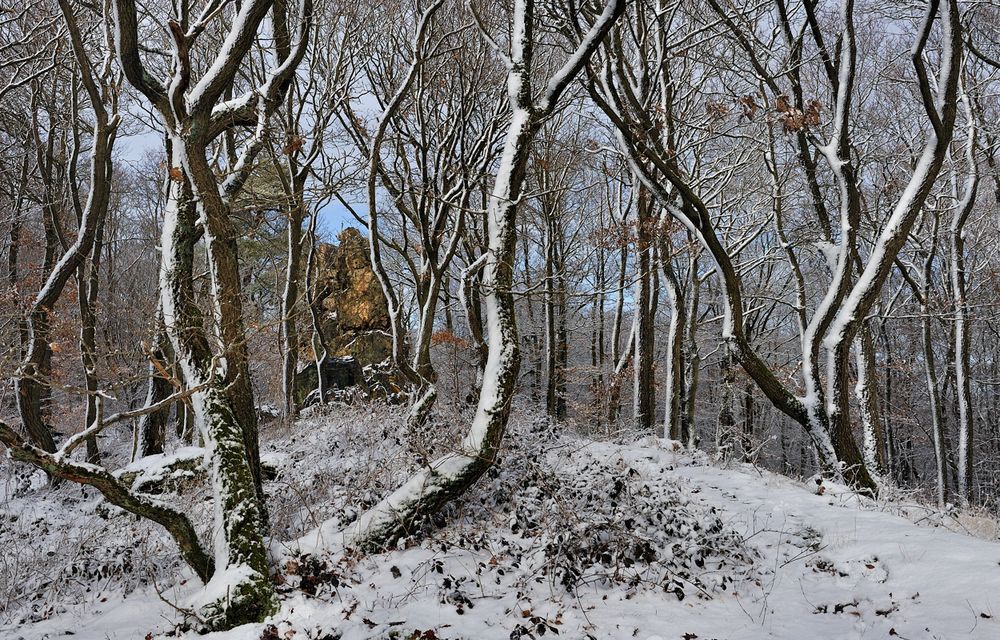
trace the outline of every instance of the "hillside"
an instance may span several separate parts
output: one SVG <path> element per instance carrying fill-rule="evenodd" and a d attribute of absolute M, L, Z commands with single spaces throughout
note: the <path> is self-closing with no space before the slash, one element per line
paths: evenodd
<path fill-rule="evenodd" d="M 415 456 L 393 431 L 400 417 L 393 409 L 339 408 L 326 415 L 312 415 L 288 429 L 270 428 L 264 458 L 274 478 L 268 484 L 270 518 L 281 539 L 271 541 L 283 609 L 271 621 L 206 636 L 215 640 L 402 638 L 448 639 L 573 638 L 751 639 L 756 638 L 1000 638 L 1000 546 L 988 520 L 961 519 L 978 534 L 963 533 L 959 520 L 910 503 L 862 500 L 839 487 L 796 481 L 743 465 L 723 465 L 662 439 L 647 438 L 598 443 L 567 432 L 554 433 L 543 421 L 517 413 L 500 465 L 464 499 L 390 553 L 361 557 L 341 553 L 335 532 L 402 479 Z M 0 637 L 16 639 L 189 637 L 180 611 L 202 590 L 196 578 L 170 579 L 180 570 L 164 532 L 115 509 L 77 486 L 45 487 L 41 477 L 4 461 L 0 507 L 0 547 L 11 550 L 2 562 Z M 196 467 L 175 472 L 163 486 L 166 498 L 202 505 L 204 534 L 209 511 Z M 153 478 L 162 467 L 153 460 L 137 470 Z M 181 452 L 198 462 L 196 449 Z"/>

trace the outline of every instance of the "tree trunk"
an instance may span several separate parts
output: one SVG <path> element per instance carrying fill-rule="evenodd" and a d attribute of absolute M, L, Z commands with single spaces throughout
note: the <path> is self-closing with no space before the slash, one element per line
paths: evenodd
<path fill-rule="evenodd" d="M 100 260 L 103 249 L 103 238 L 106 213 L 98 220 L 89 262 L 89 274 L 87 268 L 87 261 L 82 262 L 77 270 L 78 297 L 81 325 L 80 343 L 81 363 L 83 368 L 86 392 L 87 392 L 85 417 L 83 428 L 86 429 L 94 424 L 98 415 L 97 398 L 98 388 L 96 342 L 96 311 L 100 282 Z M 86 442 L 86 460 L 92 464 L 100 464 L 100 456 L 96 436 L 90 436 Z"/>
<path fill-rule="evenodd" d="M 926 255 L 923 267 L 923 280 L 921 294 L 921 329 L 926 381 L 930 411 L 931 429 L 935 456 L 937 480 L 937 501 L 939 507 L 944 507 L 950 494 L 947 469 L 947 446 L 945 438 L 942 412 L 933 345 L 930 302 L 934 260 L 937 243 L 938 218 L 934 217 L 931 242 L 931 249 Z"/>
<path fill-rule="evenodd" d="M 758 459 L 759 452 L 755 449 L 753 441 L 753 436 L 755 428 L 755 422 L 758 418 L 754 396 L 754 385 L 749 381 L 744 388 L 743 397 L 743 425 L 741 433 L 741 450 L 744 462 L 752 464 L 756 464 Z"/>
<path fill-rule="evenodd" d="M 167 363 L 165 350 L 168 348 L 166 332 L 162 322 L 162 317 L 158 317 L 159 328 L 149 355 L 150 361 L 148 369 L 146 406 L 150 406 L 167 398 L 171 392 L 170 380 L 165 376 Z M 167 420 L 169 419 L 170 406 L 163 409 L 141 416 L 136 427 L 137 436 L 136 457 L 143 457 L 164 453 Z M 184 438 L 182 410 L 183 401 L 177 411 L 178 437 Z"/>
<path fill-rule="evenodd" d="M 855 344 L 857 360 L 857 379 L 855 389 L 863 431 L 863 453 L 866 465 L 884 478 L 888 473 L 886 440 L 879 405 L 874 340 L 869 324 L 867 321 L 861 328 Z"/>
<path fill-rule="evenodd" d="M 465 491 L 493 464 L 505 433 L 520 366 L 520 358 L 513 294 L 513 269 L 516 257 L 516 216 L 533 140 L 541 122 L 554 110 L 563 91 L 581 70 L 625 9 L 621 0 L 611 0 L 570 60 L 550 79 L 540 101 L 532 100 L 531 65 L 533 45 L 533 1 L 516 0 L 511 35 L 511 61 L 508 71 L 508 96 L 512 111 L 487 212 L 488 248 L 483 275 L 488 333 L 488 354 L 483 385 L 474 419 L 459 451 L 449 453 L 432 462 L 358 519 L 344 534 L 348 546 L 377 551 L 406 535 L 418 518 L 434 512 L 449 500 Z M 424 11 L 416 42 L 419 48 L 423 25 L 441 2 Z"/>
<path fill-rule="evenodd" d="M 238 301 L 239 274 L 232 247 L 212 235 L 221 232 L 215 212 L 205 212 L 205 193 L 187 180 L 192 164 L 203 171 L 206 166 L 190 159 L 202 151 L 187 152 L 188 141 L 175 136 L 169 142 L 171 168 L 184 168 L 181 179 L 170 179 L 161 239 L 160 292 L 164 322 L 188 388 L 202 388 L 191 396 L 194 422 L 209 453 L 216 516 L 215 553 L 216 579 L 231 583 L 224 597 L 204 605 L 201 611 L 212 628 L 225 628 L 262 619 L 277 610 L 277 602 L 270 579 L 263 536 L 264 518 L 246 440 L 248 428 L 241 424 L 236 404 L 246 404 L 244 385 L 238 385 L 239 392 L 225 390 L 235 381 L 228 360 L 222 367 L 212 353 L 193 301 L 192 288 L 194 247 L 199 218 L 209 246 L 208 256 L 217 325 L 229 340 L 235 340 L 242 319 Z M 241 367 L 237 347 L 236 360 L 232 364 L 238 371 Z"/>
<path fill-rule="evenodd" d="M 297 307 L 299 295 L 298 288 L 300 278 L 302 250 L 302 226 L 305 213 L 303 204 L 295 193 L 296 201 L 289 206 L 286 236 L 286 249 L 287 255 L 285 284 L 281 300 L 281 345 L 283 357 L 282 364 L 282 384 L 285 418 L 290 421 L 297 416 L 299 408 L 295 402 L 294 381 L 298 366 L 298 357 L 299 343 L 297 325 Z"/>
<path fill-rule="evenodd" d="M 653 375 L 654 325 L 653 310 L 654 304 L 652 278 L 652 235 L 653 219 L 651 215 L 651 199 L 641 186 L 638 201 L 636 263 L 637 261 L 637 275 L 635 301 L 635 313 L 637 317 L 637 329 L 634 344 L 635 352 L 634 361 L 634 394 L 633 411 L 636 428 L 641 432 L 652 432 L 655 415 L 655 381 Z"/>
<path fill-rule="evenodd" d="M 684 428 L 686 422 L 683 418 L 684 384 L 684 342 L 686 334 L 686 303 L 673 267 L 673 259 L 668 245 L 672 240 L 668 237 L 660 241 L 660 256 L 671 314 L 667 337 L 667 354 L 665 370 L 664 436 L 681 442 L 687 446 L 689 438 Z"/>
<path fill-rule="evenodd" d="M 966 286 L 964 226 L 976 202 L 979 177 L 975 154 L 977 137 L 976 122 L 968 97 L 963 88 L 961 96 L 969 124 L 968 139 L 966 143 L 966 159 L 968 171 L 963 193 L 957 205 L 950 229 L 951 248 L 950 279 L 954 309 L 954 342 L 958 429 L 958 475 L 957 494 L 965 506 L 973 500 L 975 491 L 974 458 L 974 432 L 970 377 L 970 340 Z"/>
<path fill-rule="evenodd" d="M 345 541 L 348 545 L 370 551 L 379 551 L 409 533 L 418 517 L 435 511 L 451 499 L 461 494 L 479 478 L 493 462 L 504 434 L 520 365 L 520 357 L 512 291 L 514 254 L 516 246 L 515 225 L 517 204 L 524 179 L 531 141 L 537 128 L 535 120 L 527 109 L 515 109 L 507 135 L 488 214 L 489 248 L 484 269 L 483 287 L 486 293 L 486 310 L 488 333 L 488 354 L 483 384 L 475 417 L 460 451 L 444 455 L 432 462 L 402 486 L 360 517 L 347 531 Z"/>
<path fill-rule="evenodd" d="M 698 274 L 698 256 L 692 248 L 692 254 L 689 260 L 689 281 L 690 287 L 685 314 L 686 320 L 686 333 L 684 338 L 687 366 L 685 373 L 682 426 L 682 432 L 685 436 L 685 442 L 688 447 L 693 448 L 697 445 L 696 427 L 696 402 L 699 380 L 701 358 L 697 342 L 697 319 L 700 291 L 700 282 Z"/>
<path fill-rule="evenodd" d="M 736 422 L 734 412 L 735 363 L 732 354 L 723 346 L 723 353 L 720 363 L 720 395 L 716 439 L 716 447 L 719 455 L 725 459 L 733 458 L 736 439 Z"/>

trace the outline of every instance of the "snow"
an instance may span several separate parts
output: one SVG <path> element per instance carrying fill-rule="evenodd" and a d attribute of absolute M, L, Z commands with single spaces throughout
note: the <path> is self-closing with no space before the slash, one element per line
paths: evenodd
<path fill-rule="evenodd" d="M 820 240 L 815 242 L 816 247 L 823 256 L 827 265 L 831 272 L 837 271 L 836 270 L 839 258 L 839 246 L 824 240 Z"/>
<path fill-rule="evenodd" d="M 831 351 L 844 339 L 849 329 L 872 304 L 872 292 L 876 290 L 888 272 L 898 249 L 890 246 L 908 232 L 919 212 L 927 185 L 933 181 L 939 171 L 941 150 L 937 130 L 927 132 L 923 149 L 909 180 L 872 249 L 867 263 L 860 276 L 836 315 L 824 341 L 824 346 Z M 954 46 L 949 3 L 942 3 L 941 8 L 941 36 L 943 52 L 940 65 L 938 84 L 941 88 L 937 93 L 934 106 L 940 118 L 944 100 L 948 97 L 950 85 L 958 86 L 957 71 L 951 67 Z M 935 4 L 931 4 L 925 15 L 920 37 L 916 39 L 911 54 L 919 57 L 926 42 L 923 36 L 927 34 L 934 17 Z"/>
<path fill-rule="evenodd" d="M 240 47 L 240 41 L 245 40 L 247 31 L 255 30 L 262 14 L 259 9 L 259 2 L 255 0 L 244 4 L 232 20 L 229 32 L 209 68 L 198 82 L 189 92 L 187 98 L 187 103 L 193 106 L 198 105 L 202 100 L 205 93 L 211 91 L 213 100 L 219 89 L 219 80 L 226 68 L 232 61 Z"/>
<path fill-rule="evenodd" d="M 319 522 L 348 524 L 420 467 L 391 436 L 406 408 L 334 407 L 326 413 L 265 434 L 263 448 L 278 477 L 267 486 L 275 538 L 271 549 L 283 608 L 268 621 L 206 636 L 209 640 L 257 640 L 263 637 L 373 639 L 433 630 L 437 638 L 539 638 L 539 624 L 565 638 L 778 638 L 998 638 L 999 548 L 996 523 L 961 514 L 958 519 L 911 501 L 876 501 L 860 498 L 842 486 L 789 479 L 744 465 L 722 465 L 663 438 L 598 443 L 570 433 L 553 432 L 545 420 L 517 406 L 499 466 L 463 499 L 388 554 L 344 556 L 334 541 L 320 540 L 306 557 L 281 540 L 295 540 Z M 206 589 L 172 563 L 155 571 L 150 580 L 123 589 L 124 582 L 150 574 L 142 553 L 105 579 L 44 566 L 46 549 L 62 552 L 88 540 L 75 563 L 111 557 L 142 539 L 149 549 L 164 541 L 161 556 L 174 552 L 162 531 L 116 510 L 107 521 L 96 513 L 104 502 L 92 492 L 82 498 L 78 487 L 31 487 L 32 474 L 9 477 L 7 498 L 0 504 L 0 547 L 14 550 L 27 538 L 37 541 L 38 564 L 52 582 L 62 606 L 25 618 L 14 610 L 0 617 L 0 638 L 33 640 L 73 633 L 75 638 L 198 637 L 194 630 L 167 636 L 182 619 L 176 608 L 221 592 L 234 576 L 220 573 Z M 442 437 L 441 448 L 462 438 L 457 426 Z M 657 551 L 652 561 L 636 551 L 644 541 Z M 205 508 L 199 526 L 211 521 L 211 508 Z M 176 499 L 204 501 L 197 492 Z M 984 538 L 958 532 L 967 526 Z"/>
<path fill-rule="evenodd" d="M 169 481 L 177 483 L 194 478 L 196 469 L 207 467 L 206 452 L 203 448 L 186 446 L 169 453 L 153 455 L 137 459 L 114 473 L 119 479 L 124 479 L 133 491 L 148 491 L 150 487 Z"/>
<path fill-rule="evenodd" d="M 183 462 L 196 460 L 205 456 L 205 449 L 200 447 L 185 446 L 169 453 L 152 455 L 137 459 L 119 470 L 123 473 L 137 472 L 147 475 L 154 475 L 162 470 Z"/>
<path fill-rule="evenodd" d="M 602 14 L 598 17 L 582 39 L 576 49 L 567 59 L 561 68 L 549 78 L 540 106 L 542 111 L 548 111 L 554 107 L 563 89 L 577 74 L 592 54 L 600 44 L 609 26 L 620 16 L 623 9 L 624 0 L 609 0 L 603 9 Z M 525 9 L 520 1 L 515 12 L 516 20 L 524 21 Z M 515 33 L 524 34 L 524 28 L 522 24 L 519 29 L 515 25 Z M 519 59 L 519 51 L 512 51 L 514 60 Z"/>
<path fill-rule="evenodd" d="M 908 229 L 914 218 L 912 209 L 922 184 L 927 180 L 935 163 L 936 140 L 932 134 L 927 142 L 910 179 L 878 239 L 872 248 L 868 262 L 851 291 L 838 310 L 824 340 L 824 346 L 829 350 L 834 349 L 843 339 L 847 332 L 849 325 L 853 323 L 863 309 L 864 300 L 877 285 L 880 273 L 890 265 L 895 254 L 889 252 L 889 244 Z"/>
<path fill-rule="evenodd" d="M 211 580 L 193 595 L 190 601 L 192 608 L 197 610 L 204 606 L 228 600 L 235 597 L 237 587 L 252 581 L 256 578 L 257 574 L 252 568 L 245 564 L 232 564 L 214 574 Z"/>

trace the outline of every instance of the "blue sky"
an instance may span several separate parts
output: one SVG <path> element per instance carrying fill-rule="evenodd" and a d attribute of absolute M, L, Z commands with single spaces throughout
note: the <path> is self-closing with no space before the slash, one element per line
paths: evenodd
<path fill-rule="evenodd" d="M 347 227 L 359 228 L 365 236 L 367 231 L 339 201 L 333 199 L 319 211 L 318 231 L 320 237 L 329 240 L 334 239 L 338 233 Z M 351 207 L 362 216 L 366 213 L 366 205 L 351 202 Z"/>

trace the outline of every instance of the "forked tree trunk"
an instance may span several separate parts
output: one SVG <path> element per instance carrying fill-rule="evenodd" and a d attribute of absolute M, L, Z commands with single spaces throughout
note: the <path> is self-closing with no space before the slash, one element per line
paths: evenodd
<path fill-rule="evenodd" d="M 628 38 L 614 42 L 619 50 L 610 52 L 602 70 L 591 75 L 590 94 L 613 123 L 619 144 L 632 170 L 661 203 L 698 238 L 716 264 L 724 296 L 723 337 L 731 346 L 733 355 L 773 405 L 803 426 L 818 451 L 824 471 L 841 477 L 865 494 L 878 492 L 853 436 L 849 416 L 848 365 L 851 345 L 863 319 L 875 303 L 895 260 L 934 185 L 953 135 L 963 43 L 958 2 L 930 3 L 910 54 L 931 128 L 907 185 L 877 237 L 861 276 L 851 283 L 846 257 L 855 243 L 861 201 L 852 159 L 849 120 L 856 53 L 852 2 L 841 4 L 841 28 L 837 45 L 839 61 L 828 66 L 832 86 L 836 87 L 836 106 L 830 143 L 818 148 L 827 158 L 841 190 L 841 231 L 835 279 L 816 312 L 803 341 L 803 372 L 806 393 L 799 398 L 758 354 L 745 334 L 743 293 L 738 270 L 716 230 L 711 209 L 687 175 L 676 169 L 676 152 L 662 144 L 659 121 L 644 108 L 652 96 L 647 92 L 636 92 L 634 86 L 663 88 L 647 80 L 659 71 L 659 66 L 651 69 L 642 55 L 632 56 L 621 50 Z M 938 78 L 933 82 L 928 73 L 925 52 L 932 30 L 940 30 L 942 47 Z M 824 395 L 817 355 L 822 347 L 826 352 L 828 367 Z M 744 34 L 717 2 L 710 2 L 723 21 L 738 34 Z M 622 60 L 639 59 L 636 65 L 622 64 Z M 740 45 L 753 49 L 745 37 Z"/>
<path fill-rule="evenodd" d="M 975 155 L 977 142 L 976 120 L 968 97 L 963 88 L 961 98 L 966 114 L 968 125 L 965 159 L 968 166 L 964 189 L 958 202 L 950 228 L 951 249 L 950 278 L 955 317 L 954 324 L 954 340 L 958 430 L 958 474 L 957 494 L 965 506 L 974 498 L 974 434 L 970 376 L 971 362 L 970 349 L 969 314 L 966 287 L 965 244 L 965 224 L 975 204 L 978 189 L 979 173 Z"/>
<path fill-rule="evenodd" d="M 931 249 L 926 254 L 923 267 L 923 279 L 919 297 L 921 305 L 921 327 L 925 374 L 930 410 L 931 433 L 935 456 L 937 498 L 938 506 L 944 508 L 951 493 L 947 468 L 948 448 L 944 430 L 942 410 L 933 343 L 930 302 L 935 257 L 937 244 L 938 222 L 936 214 L 932 224 L 931 237 Z"/>
<path fill-rule="evenodd" d="M 260 620 L 277 610 L 277 602 L 269 576 L 266 551 L 262 537 L 263 517 L 242 428 L 237 416 L 231 394 L 226 392 L 227 380 L 226 370 L 213 356 L 193 302 L 192 288 L 194 243 L 197 236 L 196 225 L 199 203 L 186 178 L 190 163 L 184 148 L 188 142 L 175 135 L 170 142 L 170 167 L 184 170 L 181 180 L 171 179 L 161 238 L 160 295 L 165 326 L 188 388 L 204 387 L 191 396 L 194 423 L 201 435 L 210 460 L 216 519 L 214 547 L 216 572 L 212 580 L 229 585 L 226 592 L 213 601 L 203 604 L 201 612 L 211 628 L 227 628 L 247 622 Z M 208 256 L 214 288 L 238 283 L 238 273 L 225 271 L 235 264 L 217 260 L 217 255 L 209 251 Z M 216 300 L 216 310 L 221 324 L 234 319 L 224 317 L 232 309 L 224 309 Z"/>

